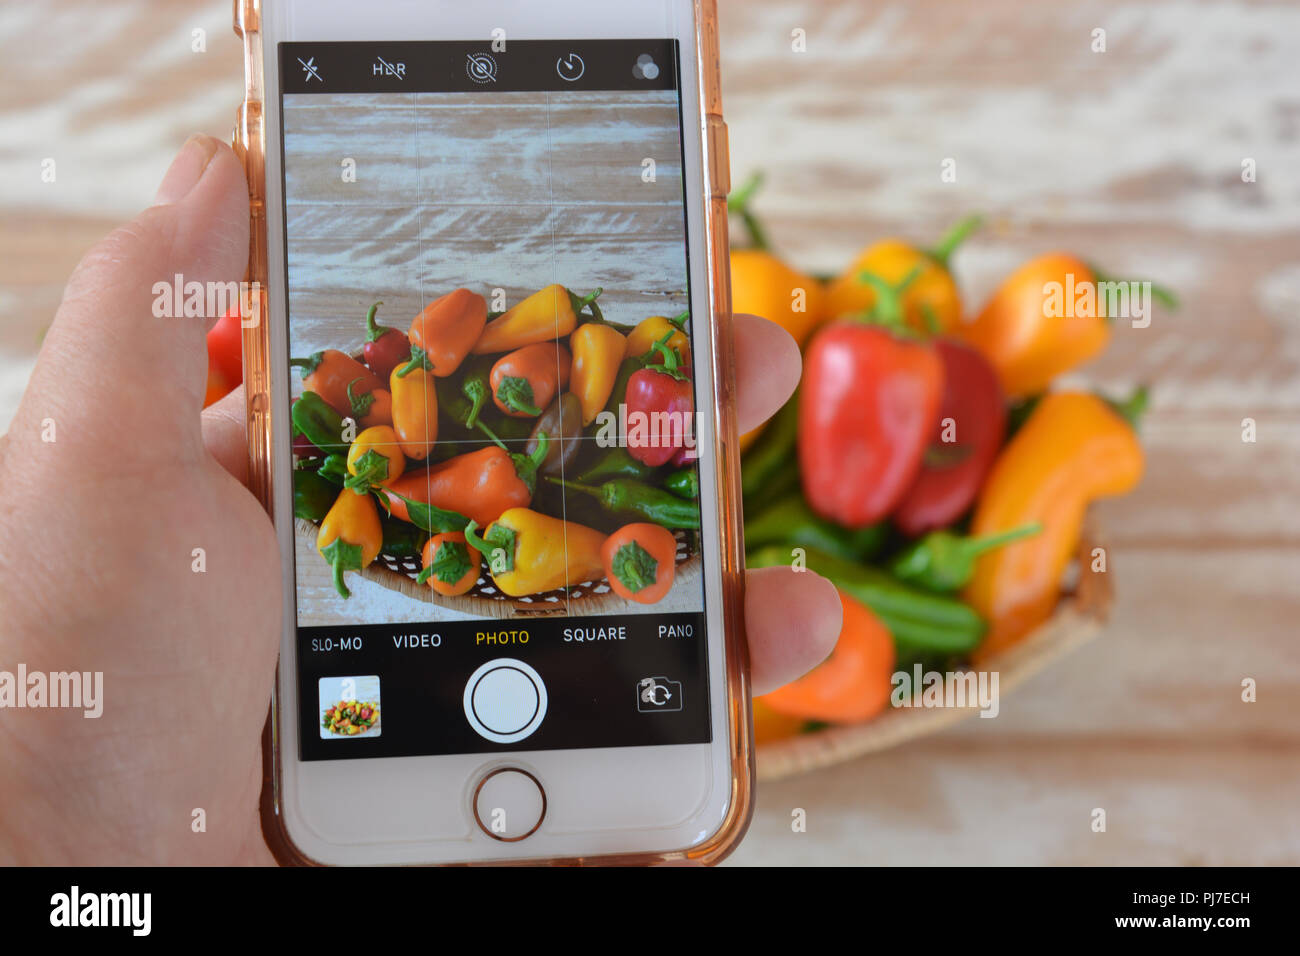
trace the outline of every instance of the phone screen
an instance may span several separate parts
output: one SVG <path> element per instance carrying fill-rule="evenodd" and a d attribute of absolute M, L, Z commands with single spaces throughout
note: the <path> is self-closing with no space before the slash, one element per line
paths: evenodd
<path fill-rule="evenodd" d="M 703 584 L 708 550 L 702 546 L 697 414 L 712 403 L 694 384 L 678 44 L 674 39 L 485 42 L 279 43 L 292 453 L 301 760 L 702 743 L 711 740 Z"/>

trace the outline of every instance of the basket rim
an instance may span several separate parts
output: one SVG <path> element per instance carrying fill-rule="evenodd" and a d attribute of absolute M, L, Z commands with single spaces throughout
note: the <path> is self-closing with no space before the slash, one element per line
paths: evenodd
<path fill-rule="evenodd" d="M 941 730 L 973 716 L 976 708 L 902 708 L 889 710 L 861 724 L 836 726 L 767 743 L 756 747 L 758 781 L 777 780 L 843 763 Z M 1108 622 L 1114 597 L 1113 567 L 1102 574 L 1081 574 L 1075 588 L 1064 593 L 1051 618 L 1025 638 L 985 662 L 982 669 L 998 671 L 1000 696 L 1030 679 L 1054 661 L 1077 650 L 1097 636 Z M 1104 535 L 1089 521 L 1082 532 L 1074 558 L 1085 566 L 1095 548 L 1103 546 Z"/>

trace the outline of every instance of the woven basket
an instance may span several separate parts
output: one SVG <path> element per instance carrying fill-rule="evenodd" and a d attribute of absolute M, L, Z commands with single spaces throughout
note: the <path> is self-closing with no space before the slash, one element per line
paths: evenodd
<path fill-rule="evenodd" d="M 979 712 L 973 707 L 955 708 L 903 708 L 887 710 L 871 720 L 857 725 L 833 727 L 764 744 L 757 749 L 757 771 L 759 780 L 773 780 L 833 765 L 937 732 Z M 1072 652 L 1097 635 L 1108 618 L 1113 598 L 1112 573 L 1076 573 L 1077 584 L 1067 589 L 1050 620 L 1017 644 L 983 664 L 981 669 L 997 671 L 1000 698 L 1055 660 Z M 1099 536 L 1093 528 L 1086 528 L 1076 554 L 1077 567 L 1089 567 L 1093 549 L 1101 546 Z"/>
<path fill-rule="evenodd" d="M 381 554 L 370 566 L 360 572 L 361 576 L 414 599 L 484 618 L 544 617 L 609 613 L 627 609 L 627 602 L 613 593 L 606 579 L 584 582 L 569 587 L 517 598 L 500 593 L 486 573 L 481 574 L 474 587 L 463 595 L 445 596 L 414 580 L 421 569 L 420 559 Z M 295 519 L 295 532 L 298 542 L 300 584 L 311 582 L 330 587 L 331 573 L 329 567 L 314 551 L 319 526 L 302 519 Z M 674 588 L 682 582 L 693 582 L 700 576 L 701 562 L 699 553 L 690 551 L 692 538 L 686 532 L 678 531 Z"/>

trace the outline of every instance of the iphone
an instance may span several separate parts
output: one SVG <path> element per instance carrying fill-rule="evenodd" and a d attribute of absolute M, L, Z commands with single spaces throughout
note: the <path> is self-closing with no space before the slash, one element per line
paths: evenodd
<path fill-rule="evenodd" d="M 430 2 L 425 0 L 235 0 L 236 29 L 246 46 L 246 94 L 234 137 L 248 167 L 253 235 L 248 277 L 258 291 L 259 319 L 244 330 L 251 476 L 277 526 L 286 586 L 278 679 L 265 744 L 264 831 L 282 860 L 326 864 L 419 864 L 499 862 L 716 862 L 738 842 L 749 820 L 752 776 L 725 214 L 729 172 L 712 0 Z"/>

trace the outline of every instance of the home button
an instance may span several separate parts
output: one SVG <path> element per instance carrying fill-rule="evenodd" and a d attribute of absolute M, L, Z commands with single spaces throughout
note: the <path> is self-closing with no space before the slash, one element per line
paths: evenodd
<path fill-rule="evenodd" d="M 489 772 L 479 782 L 473 794 L 473 809 L 476 822 L 486 835 L 502 842 L 515 842 L 525 839 L 539 828 L 545 816 L 547 805 L 545 792 L 540 783 L 532 774 L 518 768 L 502 767 Z"/>

